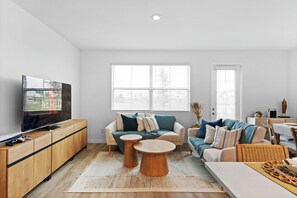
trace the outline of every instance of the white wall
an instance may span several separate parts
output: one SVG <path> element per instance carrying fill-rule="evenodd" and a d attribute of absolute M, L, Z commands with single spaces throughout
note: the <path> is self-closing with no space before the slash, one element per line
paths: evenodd
<path fill-rule="evenodd" d="M 82 51 L 81 92 L 82 96 L 81 100 L 82 117 L 89 119 L 89 142 L 105 142 L 105 135 L 102 130 L 115 118 L 115 112 L 111 112 L 111 64 L 145 64 L 149 63 L 158 64 L 182 64 L 186 63 L 191 65 L 191 101 L 198 101 L 204 104 L 203 116 L 206 120 L 210 118 L 210 95 L 211 97 L 210 87 L 211 66 L 214 64 L 238 64 L 242 65 L 242 80 L 243 102 L 242 106 L 243 120 L 248 116 L 259 110 L 266 113 L 268 108 L 277 108 L 280 113 L 281 102 L 283 98 L 287 98 L 288 68 L 288 53 L 285 51 L 262 51 L 240 52 L 220 52 L 170 51 Z M 195 121 L 194 116 L 191 112 L 162 112 L 165 113 L 176 115 L 178 121 L 187 128 L 191 126 Z"/>
<path fill-rule="evenodd" d="M 72 116 L 76 118 L 80 117 L 80 50 L 71 44 L 14 3 L 10 0 L 0 0 L 0 134 L 9 133 L 20 131 L 21 123 L 21 75 L 24 74 L 51 80 L 55 80 L 72 84 Z"/>
<path fill-rule="evenodd" d="M 297 49 L 296 49 L 289 52 L 289 92 L 288 109 L 288 113 L 293 117 L 297 117 Z"/>

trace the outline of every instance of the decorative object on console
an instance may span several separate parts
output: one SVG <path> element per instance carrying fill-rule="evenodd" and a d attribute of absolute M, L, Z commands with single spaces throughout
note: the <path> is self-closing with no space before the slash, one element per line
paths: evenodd
<path fill-rule="evenodd" d="M 282 105 L 282 116 L 286 116 L 287 106 L 287 101 L 284 99 L 283 98 Z"/>
<path fill-rule="evenodd" d="M 254 117 L 257 118 L 261 118 L 263 114 L 261 113 L 263 112 L 257 111 L 254 113 Z"/>
<path fill-rule="evenodd" d="M 277 112 L 275 108 L 269 108 L 268 111 L 268 118 L 276 118 L 277 116 Z"/>
<path fill-rule="evenodd" d="M 199 102 L 194 102 L 191 104 L 191 108 L 192 112 L 194 112 L 196 116 L 197 120 L 197 124 L 199 128 L 200 125 L 201 117 L 202 117 L 201 112 L 202 114 L 202 108 L 201 104 L 197 103 Z"/>

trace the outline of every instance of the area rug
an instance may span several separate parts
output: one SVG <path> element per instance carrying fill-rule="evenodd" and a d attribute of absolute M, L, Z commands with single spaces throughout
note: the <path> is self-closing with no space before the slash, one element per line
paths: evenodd
<path fill-rule="evenodd" d="M 139 172 L 139 165 L 134 168 L 127 168 L 123 166 L 123 160 L 124 156 L 118 152 L 99 152 L 95 158 L 75 182 L 66 192 L 222 192 L 218 184 L 215 180 L 205 168 L 203 162 L 198 158 L 190 156 L 187 152 L 174 152 L 167 154 L 169 168 L 169 172 L 166 176 L 160 177 L 151 177 L 143 175 Z M 142 158 L 139 155 L 139 160 Z"/>

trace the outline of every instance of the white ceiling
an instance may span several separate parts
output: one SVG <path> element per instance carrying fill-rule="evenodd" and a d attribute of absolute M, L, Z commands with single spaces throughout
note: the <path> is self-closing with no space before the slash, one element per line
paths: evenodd
<path fill-rule="evenodd" d="M 297 0 L 13 0 L 30 13 L 59 34 L 73 43 L 81 49 L 113 49 L 136 50 L 268 50 L 287 50 L 297 47 Z M 155 12 L 161 15 L 161 21 L 154 21 L 150 18 Z"/>

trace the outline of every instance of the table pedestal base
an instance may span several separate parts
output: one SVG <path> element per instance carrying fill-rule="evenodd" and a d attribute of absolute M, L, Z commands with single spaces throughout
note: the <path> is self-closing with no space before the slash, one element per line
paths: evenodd
<path fill-rule="evenodd" d="M 140 170 L 141 173 L 147 176 L 164 176 L 168 174 L 169 170 L 167 160 L 165 153 L 160 154 L 146 153 L 142 153 L 142 158 Z"/>
<path fill-rule="evenodd" d="M 138 164 L 138 157 L 137 152 L 133 147 L 133 145 L 138 141 L 126 141 L 125 143 L 124 160 L 124 166 L 126 167 L 133 168 L 131 167 L 136 167 Z"/>

